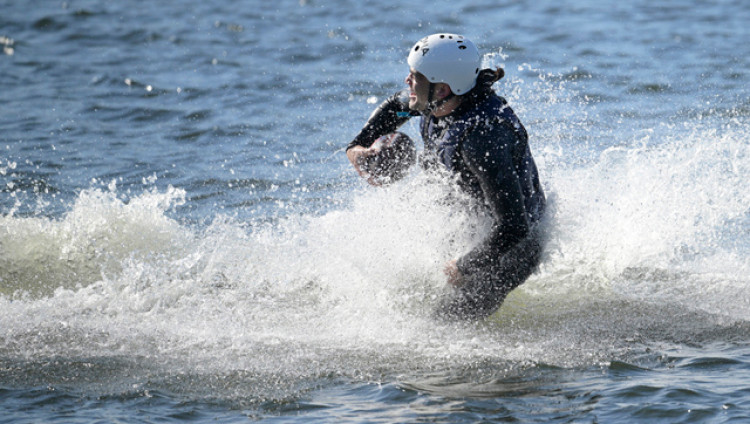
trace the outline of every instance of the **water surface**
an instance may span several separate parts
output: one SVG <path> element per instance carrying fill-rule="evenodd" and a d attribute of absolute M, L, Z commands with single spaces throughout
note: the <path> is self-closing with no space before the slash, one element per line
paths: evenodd
<path fill-rule="evenodd" d="M 372 6 L 346 1 L 164 3 L 71 1 L 34 3 L 0 1 L 0 304 L 0 422 L 244 422 L 252 420 L 286 422 L 742 422 L 750 416 L 748 323 L 750 239 L 748 117 L 750 6 L 741 1 L 649 2 L 455 2 L 424 5 L 386 0 Z M 355 177 L 342 150 L 377 104 L 404 85 L 406 52 L 421 36 L 440 31 L 460 32 L 477 41 L 487 66 L 504 66 L 507 77 L 496 86 L 525 122 L 554 216 L 543 267 L 486 322 L 447 324 L 434 321 L 430 312 L 445 288 L 442 264 L 477 242 L 465 228 L 482 228 L 482 219 L 440 202 L 453 188 L 415 172 L 400 183 L 376 190 Z M 416 120 L 402 129 L 417 139 Z"/>

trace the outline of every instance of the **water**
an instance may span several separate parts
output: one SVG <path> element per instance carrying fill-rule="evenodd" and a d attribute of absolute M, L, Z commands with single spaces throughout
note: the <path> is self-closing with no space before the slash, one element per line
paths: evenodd
<path fill-rule="evenodd" d="M 310 422 L 744 422 L 750 415 L 749 273 L 750 269 L 749 121 L 750 5 L 742 1 L 647 2 L 449 2 L 429 6 L 387 0 L 366 6 L 350 1 L 246 2 L 87 2 L 28 2 L 0 0 L 0 370 L 0 421 L 5 422 Z M 508 75 L 498 86 L 526 125 L 554 215 L 543 268 L 511 296 L 497 314 L 480 324 L 440 324 L 429 315 L 444 286 L 441 265 L 474 243 L 464 229 L 484 222 L 439 201 L 452 187 L 416 173 L 384 190 L 367 187 L 351 170 L 342 151 L 377 103 L 403 86 L 406 51 L 418 38 L 437 31 L 462 32 L 477 41 L 488 65 L 504 65 Z M 404 128 L 416 138 L 416 121 Z"/>

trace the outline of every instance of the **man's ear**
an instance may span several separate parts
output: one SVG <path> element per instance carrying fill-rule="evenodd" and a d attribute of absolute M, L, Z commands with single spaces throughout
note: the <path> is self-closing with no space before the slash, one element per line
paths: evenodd
<path fill-rule="evenodd" d="M 444 98 L 450 95 L 452 92 L 448 84 L 442 83 L 437 83 L 435 89 L 435 98 L 439 100 Z"/>

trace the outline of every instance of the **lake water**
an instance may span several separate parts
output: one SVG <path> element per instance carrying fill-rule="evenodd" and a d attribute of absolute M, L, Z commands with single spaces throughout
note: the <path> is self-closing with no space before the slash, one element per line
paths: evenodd
<path fill-rule="evenodd" d="M 750 419 L 750 149 L 750 3 L 743 1 L 458 1 L 426 3 L 385 0 L 370 4 L 341 0 L 168 2 L 0 0 L 0 422 L 494 422 L 745 422 Z M 437 32 L 457 32 L 476 40 L 488 66 L 504 66 L 507 77 L 495 86 L 524 121 L 554 215 L 543 267 L 485 322 L 448 324 L 433 321 L 430 313 L 445 286 L 442 264 L 476 243 L 463 229 L 483 223 L 441 201 L 452 186 L 415 173 L 387 188 L 371 188 L 353 173 L 343 150 L 378 103 L 404 85 L 407 51 L 420 37 Z M 402 129 L 417 139 L 416 119 Z"/>

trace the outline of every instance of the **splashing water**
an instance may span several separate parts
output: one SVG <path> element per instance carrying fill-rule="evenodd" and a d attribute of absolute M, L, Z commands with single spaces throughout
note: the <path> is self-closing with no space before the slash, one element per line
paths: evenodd
<path fill-rule="evenodd" d="M 115 191 L 85 190 L 61 219 L 6 217 L 0 218 L 2 277 L 0 353 L 33 361 L 51 357 L 72 358 L 97 370 L 88 384 L 120 389 L 144 377 L 203 396 L 258 400 L 291 396 L 319 383 L 324 375 L 376 381 L 388 375 L 424 375 L 432 369 L 473 369 L 492 359 L 492 375 L 506 375 L 534 363 L 564 365 L 592 363 L 625 353 L 620 342 L 637 336 L 647 345 L 665 339 L 695 338 L 697 323 L 688 330 L 673 320 L 697 319 L 709 328 L 717 322 L 748 319 L 746 295 L 750 215 L 742 177 L 748 174 L 748 143 L 740 125 L 720 130 L 693 129 L 654 141 L 658 134 L 650 134 L 634 147 L 613 146 L 581 166 L 554 166 L 554 153 L 540 155 L 547 167 L 553 221 L 544 267 L 513 294 L 495 316 L 481 324 L 439 324 L 430 319 L 430 311 L 445 289 L 440 265 L 476 243 L 464 228 L 480 228 L 487 223 L 443 201 L 451 187 L 418 174 L 386 189 L 355 191 L 351 205 L 316 216 L 294 214 L 276 221 L 241 222 L 221 215 L 204 228 L 188 228 L 168 216 L 168 211 L 185 200 L 182 190 L 149 191 L 123 202 Z M 428 378 L 407 384 L 430 386 Z"/>

